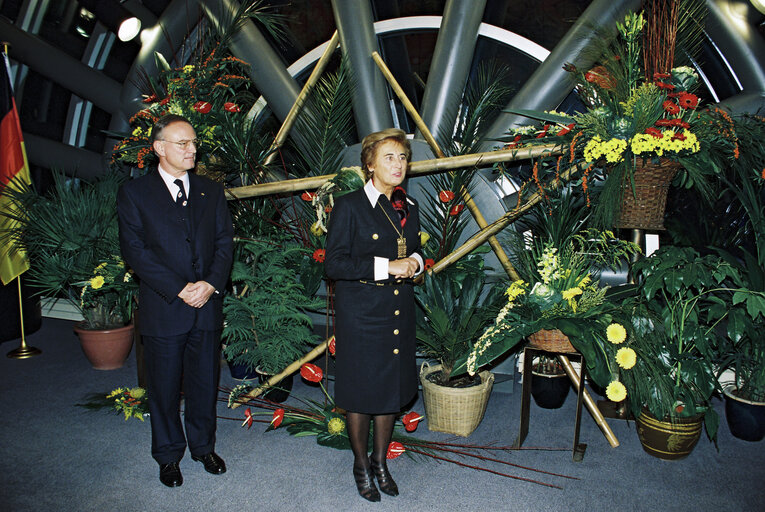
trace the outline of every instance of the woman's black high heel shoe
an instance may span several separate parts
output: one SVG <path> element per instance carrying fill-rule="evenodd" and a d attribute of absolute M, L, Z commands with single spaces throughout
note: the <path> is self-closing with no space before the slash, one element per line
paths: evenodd
<path fill-rule="evenodd" d="M 373 455 L 370 459 L 371 468 L 373 471 L 378 482 L 380 490 L 386 494 L 392 496 L 398 496 L 399 493 L 397 485 L 389 473 L 386 462 L 378 463 Z"/>
<path fill-rule="evenodd" d="M 381 497 L 374 483 L 373 476 L 369 467 L 365 468 L 361 468 L 354 466 L 353 469 L 353 473 L 359 495 L 371 502 L 380 502 Z"/>

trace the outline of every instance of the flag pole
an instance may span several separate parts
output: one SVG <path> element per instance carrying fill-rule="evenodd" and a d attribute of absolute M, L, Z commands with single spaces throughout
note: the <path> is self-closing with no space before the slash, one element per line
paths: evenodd
<path fill-rule="evenodd" d="M 21 285 L 21 277 L 17 275 L 17 281 L 19 304 L 19 309 L 21 332 L 21 344 L 18 348 L 7 353 L 7 358 L 18 359 L 24 359 L 39 355 L 43 352 L 39 349 L 26 345 L 24 326 L 23 305 Z"/>

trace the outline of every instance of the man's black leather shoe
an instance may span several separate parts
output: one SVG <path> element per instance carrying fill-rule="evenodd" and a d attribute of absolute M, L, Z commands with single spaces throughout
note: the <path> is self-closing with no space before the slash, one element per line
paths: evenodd
<path fill-rule="evenodd" d="M 165 464 L 160 464 L 159 478 L 163 484 L 169 487 L 176 487 L 181 486 L 183 482 L 183 478 L 177 461 Z"/>
<path fill-rule="evenodd" d="M 209 473 L 218 475 L 226 472 L 226 467 L 224 462 L 221 457 L 214 452 L 211 452 L 207 454 L 199 457 L 192 455 L 192 460 L 202 462 L 205 470 Z"/>

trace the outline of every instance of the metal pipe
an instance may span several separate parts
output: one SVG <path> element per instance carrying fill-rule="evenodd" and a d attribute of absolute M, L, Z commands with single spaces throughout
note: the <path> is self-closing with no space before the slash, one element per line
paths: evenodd
<path fill-rule="evenodd" d="M 450 140 L 453 132 L 455 119 L 471 67 L 481 21 L 487 0 L 449 0 L 446 4 L 428 75 L 428 79 L 422 102 L 421 112 L 425 125 L 430 127 L 437 140 L 444 141 Z"/>
<path fill-rule="evenodd" d="M 332 4 L 336 25 L 340 36 L 343 53 L 348 60 L 353 73 L 352 79 L 354 84 L 353 101 L 354 116 L 359 140 L 370 133 L 392 127 L 393 120 L 384 81 L 376 70 L 371 58 L 372 52 L 379 52 L 369 0 L 333 0 Z"/>
<path fill-rule="evenodd" d="M 101 176 L 108 167 L 105 155 L 93 152 L 29 133 L 24 132 L 23 136 L 30 164 L 51 169 L 58 169 L 70 176 L 76 176 L 87 181 Z"/>
<path fill-rule="evenodd" d="M 36 36 L 20 29 L 4 19 L 0 17 L 0 32 L 3 40 L 9 43 L 9 57 L 26 65 L 31 69 L 75 94 L 92 102 L 100 108 L 110 113 L 114 113 L 120 110 L 119 94 L 120 84 L 103 74 Z"/>

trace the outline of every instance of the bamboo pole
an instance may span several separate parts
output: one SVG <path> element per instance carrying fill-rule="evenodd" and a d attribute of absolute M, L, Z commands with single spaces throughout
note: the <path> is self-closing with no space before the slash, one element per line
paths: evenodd
<path fill-rule="evenodd" d="M 560 146 L 552 145 L 544 145 L 525 148 L 518 148 L 493 151 L 411 162 L 407 174 L 411 176 L 418 176 L 447 171 L 453 169 L 465 167 L 490 165 L 495 163 L 516 161 L 537 158 L 541 156 L 554 156 L 562 153 Z M 277 181 L 225 189 L 230 199 L 237 199 L 282 193 L 290 193 L 315 189 L 335 177 L 335 174 L 323 175 Z"/>
<path fill-rule="evenodd" d="M 245 400 L 257 397 L 270 387 L 276 384 L 285 377 L 290 375 L 299 369 L 302 365 L 311 361 L 326 350 L 332 337 L 326 340 L 317 346 L 300 359 L 293 362 L 280 373 L 271 377 L 268 381 L 260 385 L 242 397 L 241 399 Z M 243 404 L 235 402 L 230 405 L 231 410 L 237 408 Z"/>
<path fill-rule="evenodd" d="M 427 142 L 440 159 L 445 158 L 445 155 L 422 118 L 380 56 L 377 52 L 372 52 L 372 57 L 386 79 L 411 116 Z M 498 240 L 493 236 L 489 236 L 488 242 L 509 277 L 514 281 L 520 278 Z M 462 186 L 459 192 L 464 200 L 467 207 L 481 230 L 486 228 L 488 223 L 465 186 Z"/>
<path fill-rule="evenodd" d="M 326 67 L 339 42 L 339 34 L 336 30 L 333 34 L 324 52 L 320 58 L 298 96 L 276 135 L 274 140 L 269 150 L 269 154 L 263 165 L 268 165 L 273 162 L 276 156 L 276 151 L 285 141 L 289 132 L 294 124 L 306 98 L 318 80 L 319 77 Z"/>
<path fill-rule="evenodd" d="M 601 412 L 586 389 L 583 389 L 583 400 L 586 407 L 601 430 L 609 443 L 614 448 L 618 447 L 620 443 L 603 416 Z M 576 392 L 583 384 L 580 379 L 567 356 L 559 353 L 557 357 L 568 377 L 574 386 Z"/>

